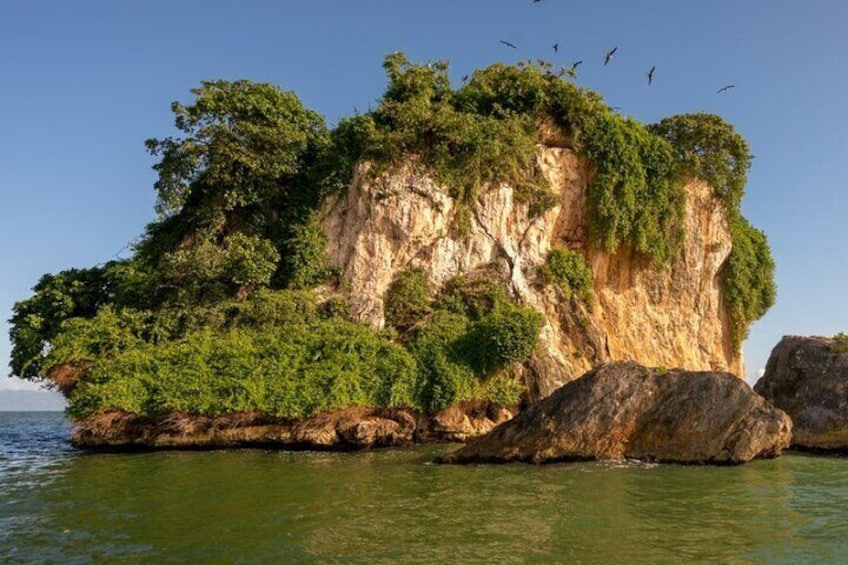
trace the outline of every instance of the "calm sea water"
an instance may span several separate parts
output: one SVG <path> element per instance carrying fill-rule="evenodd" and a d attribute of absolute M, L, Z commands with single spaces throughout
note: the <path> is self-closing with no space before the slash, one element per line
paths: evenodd
<path fill-rule="evenodd" d="M 430 465 L 434 456 L 454 446 L 426 447 L 343 454 L 254 450 L 128 454 L 89 454 L 69 448 L 67 424 L 60 413 L 0 413 L 0 559 L 6 562 L 175 562 L 198 563 L 249 562 L 584 562 L 766 562 L 770 563 L 843 562 L 848 558 L 848 459 L 794 455 L 728 468 L 581 463 L 535 467 L 523 465 L 456 467 Z"/>

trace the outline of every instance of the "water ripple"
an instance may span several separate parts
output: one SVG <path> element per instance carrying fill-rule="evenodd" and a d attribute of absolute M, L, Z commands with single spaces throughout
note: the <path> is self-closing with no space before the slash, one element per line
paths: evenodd
<path fill-rule="evenodd" d="M 848 459 L 792 455 L 739 467 L 716 468 L 652 465 L 630 462 L 456 467 L 431 465 L 433 458 L 454 446 L 423 447 L 345 454 L 261 450 L 120 454 L 81 454 L 68 447 L 68 429 L 60 414 L 0 415 L 0 558 L 12 562 L 286 562 L 367 562 L 382 563 L 452 561 L 531 562 L 839 562 L 848 552 L 848 523 L 843 519 L 848 497 Z"/>

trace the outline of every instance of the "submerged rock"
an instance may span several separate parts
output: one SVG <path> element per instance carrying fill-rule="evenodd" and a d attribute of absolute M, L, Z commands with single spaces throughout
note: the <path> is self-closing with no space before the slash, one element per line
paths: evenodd
<path fill-rule="evenodd" d="M 631 458 L 650 461 L 688 463 L 735 464 L 762 457 L 775 457 L 789 445 L 792 424 L 788 416 L 753 392 L 745 382 L 729 373 L 652 370 L 632 362 L 617 362 L 604 365 L 567 384 L 507 422 L 455 452 L 443 456 L 442 462 L 455 463 L 522 461 L 536 463 L 576 460 Z"/>
<path fill-rule="evenodd" d="M 755 385 L 755 390 L 789 415 L 793 421 L 793 446 L 811 449 L 836 450 L 848 450 L 848 344 L 842 345 L 834 339 L 818 337 L 785 336 L 773 350 L 767 364 L 765 374 Z"/>

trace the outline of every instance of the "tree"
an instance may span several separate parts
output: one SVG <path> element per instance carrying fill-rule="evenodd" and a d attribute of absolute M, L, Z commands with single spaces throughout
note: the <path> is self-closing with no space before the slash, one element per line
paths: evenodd
<path fill-rule="evenodd" d="M 147 140 L 146 145 L 150 153 L 162 158 L 154 167 L 159 176 L 155 184 L 158 195 L 157 210 L 163 217 L 177 213 L 190 201 L 230 210 L 276 199 L 290 197 L 288 179 L 304 172 L 309 162 L 330 140 L 322 116 L 305 108 L 295 94 L 266 83 L 255 83 L 249 80 L 229 81 L 203 81 L 201 87 L 192 90 L 196 101 L 187 107 L 178 102 L 171 103 L 176 127 L 186 136 Z"/>

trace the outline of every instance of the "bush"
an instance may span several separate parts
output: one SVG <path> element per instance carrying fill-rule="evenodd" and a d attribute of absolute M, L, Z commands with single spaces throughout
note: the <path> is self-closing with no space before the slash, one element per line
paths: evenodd
<path fill-rule="evenodd" d="M 424 318 L 430 312 L 428 293 L 425 275 L 422 269 L 411 269 L 397 274 L 387 290 L 384 301 L 386 324 L 401 331 L 406 331 Z"/>
<path fill-rule="evenodd" d="M 259 410 L 283 417 L 302 418 L 324 411 L 353 406 L 417 406 L 414 394 L 418 373 L 415 361 L 403 348 L 382 338 L 365 327 L 337 320 L 287 326 L 283 332 L 252 328 L 238 328 L 219 333 L 203 330 L 188 333 L 184 338 L 155 345 L 145 343 L 105 356 L 99 356 L 85 378 L 71 396 L 69 412 L 75 419 L 108 410 L 123 410 L 147 416 L 156 416 L 173 412 L 187 412 L 209 415 L 240 411 Z"/>
<path fill-rule="evenodd" d="M 484 385 L 484 394 L 485 398 L 498 405 L 506 407 L 515 406 L 520 403 L 522 394 L 525 392 L 526 388 L 525 384 L 503 372 L 500 372 L 488 379 Z"/>
<path fill-rule="evenodd" d="M 549 253 L 541 270 L 543 280 L 549 284 L 556 284 L 562 291 L 566 299 L 575 296 L 587 303 L 591 303 L 593 296 L 593 287 L 594 283 L 591 269 L 587 265 L 584 257 L 579 253 L 563 248 L 553 248 Z"/>
<path fill-rule="evenodd" d="M 427 410 L 436 411 L 458 402 L 481 397 L 480 382 L 469 361 L 468 340 L 469 320 L 463 316 L 443 311 L 437 311 L 425 326 L 418 328 L 410 345 L 410 350 L 418 363 L 419 371 L 419 391 L 421 405 Z"/>
<path fill-rule="evenodd" d="M 669 141 L 678 163 L 687 174 L 707 181 L 717 196 L 722 199 L 729 211 L 737 211 L 743 197 L 747 174 L 752 158 L 748 145 L 732 126 L 718 116 L 704 113 L 677 115 L 664 119 L 651 128 L 654 133 Z"/>
<path fill-rule="evenodd" d="M 326 265 L 327 257 L 326 252 L 327 240 L 317 214 L 313 213 L 304 223 L 291 226 L 292 235 L 287 242 L 283 266 L 286 284 L 291 288 L 300 289 L 309 288 L 319 283 L 329 275 L 329 271 Z"/>
<path fill-rule="evenodd" d="M 447 285 L 446 290 L 434 304 L 436 308 L 427 323 L 416 328 L 410 343 L 410 350 L 417 360 L 419 369 L 420 404 L 433 412 L 464 400 L 487 399 L 509 405 L 516 404 L 525 387 L 502 373 L 508 364 L 527 360 L 536 348 L 542 316 L 534 310 L 518 306 L 508 301 L 502 288 L 490 281 L 457 279 Z"/>
<path fill-rule="evenodd" d="M 543 316 L 534 310 L 510 304 L 495 309 L 474 325 L 468 350 L 473 353 L 478 371 L 484 375 L 492 374 L 508 364 L 527 360 L 532 354 L 538 343 L 538 334 L 543 322 Z"/>
<path fill-rule="evenodd" d="M 493 277 L 478 277 L 458 276 L 451 279 L 445 283 L 434 301 L 433 308 L 438 309 L 462 315 L 476 321 L 502 304 L 509 302 L 506 293 L 502 285 Z"/>
<path fill-rule="evenodd" d="M 840 353 L 844 353 L 848 352 L 848 336 L 844 332 L 840 332 L 833 337 L 835 350 Z"/>
<path fill-rule="evenodd" d="M 742 216 L 738 215 L 731 219 L 732 250 L 723 268 L 722 277 L 722 285 L 726 307 L 731 323 L 731 336 L 737 347 L 745 339 L 750 324 L 764 315 L 775 302 L 776 288 L 774 281 L 775 265 L 764 233 L 756 229 Z"/>

